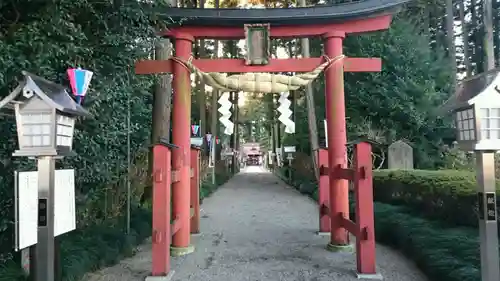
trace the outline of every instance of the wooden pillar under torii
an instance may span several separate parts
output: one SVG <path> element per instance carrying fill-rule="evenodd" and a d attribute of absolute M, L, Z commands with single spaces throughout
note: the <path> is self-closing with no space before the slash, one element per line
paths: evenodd
<path fill-rule="evenodd" d="M 297 112 L 296 114 L 297 109 L 298 91 L 290 91 L 290 97 L 292 105 L 292 121 L 294 122 L 295 126 L 295 130 L 297 129 L 296 123 L 297 121 Z M 294 132 L 294 133 L 295 134 L 297 132 Z"/>
<path fill-rule="evenodd" d="M 232 104 L 232 110 L 231 108 L 232 113 L 230 117 L 230 121 L 234 124 L 233 134 L 231 135 L 230 136 L 229 144 L 230 144 L 231 151 L 235 152 L 236 148 L 236 144 L 237 124 L 237 115 L 236 117 L 237 111 L 237 100 L 236 102 L 237 93 L 235 92 L 230 92 L 230 96 L 229 99 Z M 233 152 L 231 167 L 230 166 L 231 173 L 235 173 L 235 156 Z"/>
<path fill-rule="evenodd" d="M 229 119 L 234 125 L 235 120 L 234 109 L 234 92 L 230 92 L 229 95 L 229 100 L 232 104 L 233 106 L 230 110 L 232 114 L 231 115 Z M 230 148 L 233 149 L 234 149 L 234 138 L 232 137 L 230 137 L 229 144 Z M 234 130 L 233 133 L 234 135 Z"/>
<path fill-rule="evenodd" d="M 239 107 L 238 103 L 239 99 L 239 92 L 235 92 L 234 94 L 233 103 L 234 127 L 234 133 L 233 137 L 234 141 L 234 150 L 239 151 Z M 233 173 L 237 173 L 239 167 L 237 159 L 238 159 L 236 154 L 235 153 L 233 154 L 232 165 Z"/>
<path fill-rule="evenodd" d="M 270 121 L 271 141 L 272 145 L 272 168 L 276 167 L 277 163 L 277 156 L 276 151 L 277 153 L 276 136 L 275 126 L 276 122 L 276 115 L 275 108 L 274 99 L 273 95 L 269 95 L 270 101 L 269 105 L 270 117 L 269 119 Z"/>

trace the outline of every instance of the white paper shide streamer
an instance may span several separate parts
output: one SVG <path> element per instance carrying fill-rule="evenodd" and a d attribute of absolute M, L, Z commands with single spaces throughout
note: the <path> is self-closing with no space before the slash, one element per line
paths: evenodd
<path fill-rule="evenodd" d="M 218 102 L 221 106 L 219 107 L 218 112 L 220 112 L 222 116 L 218 119 L 224 126 L 225 127 L 224 134 L 229 135 L 233 134 L 234 128 L 234 123 L 229 120 L 232 114 L 230 110 L 232 107 L 232 103 L 229 99 L 230 93 L 226 92 L 221 95 L 221 96 Z"/>
<path fill-rule="evenodd" d="M 284 126 L 285 124 L 285 132 L 289 134 L 291 134 L 295 133 L 295 124 L 291 119 L 292 111 L 290 110 L 291 102 L 288 98 L 289 94 L 289 92 L 282 92 L 279 97 L 278 101 L 280 105 L 277 109 L 277 111 L 281 113 L 281 114 L 278 119 Z"/>

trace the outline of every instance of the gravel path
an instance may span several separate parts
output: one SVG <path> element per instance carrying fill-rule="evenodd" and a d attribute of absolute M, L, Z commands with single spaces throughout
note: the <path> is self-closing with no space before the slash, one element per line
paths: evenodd
<path fill-rule="evenodd" d="M 342 281 L 357 280 L 353 273 L 355 268 L 355 253 L 334 253 L 324 250 L 329 238 L 314 234 L 318 227 L 317 206 L 315 202 L 287 186 L 273 175 L 257 167 L 248 167 L 245 171 L 237 175 L 215 193 L 212 197 L 205 199 L 202 208 L 201 236 L 195 238 L 196 252 L 185 257 L 173 259 L 172 267 L 175 271 L 172 281 L 328 281 L 335 280 Z M 85 281 L 142 281 L 150 269 L 151 245 L 147 243 L 138 249 L 138 254 L 113 267 L 88 275 Z M 426 279 L 413 264 L 409 262 L 400 254 L 384 246 L 378 245 L 377 252 L 377 263 L 385 281 L 425 281 Z"/>

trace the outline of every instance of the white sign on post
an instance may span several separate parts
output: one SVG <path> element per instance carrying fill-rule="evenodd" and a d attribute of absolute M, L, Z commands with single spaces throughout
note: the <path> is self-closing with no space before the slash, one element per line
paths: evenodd
<path fill-rule="evenodd" d="M 328 148 L 328 134 L 327 121 L 328 120 L 324 119 L 324 125 L 325 141 L 325 147 Z"/>
<path fill-rule="evenodd" d="M 191 145 L 192 145 L 201 147 L 203 144 L 203 138 L 197 137 L 193 137 L 190 139 Z"/>
<path fill-rule="evenodd" d="M 37 241 L 38 226 L 37 222 L 38 214 L 38 171 L 31 171 L 27 172 L 16 172 L 16 193 L 17 197 L 15 209 L 16 213 L 16 250 L 20 250 L 35 245 Z M 76 229 L 75 185 L 75 173 L 73 169 L 55 170 L 54 203 L 54 236 L 58 236 Z"/>
<path fill-rule="evenodd" d="M 284 152 L 287 153 L 291 153 L 296 152 L 296 147 L 294 146 L 285 146 L 284 148 Z"/>

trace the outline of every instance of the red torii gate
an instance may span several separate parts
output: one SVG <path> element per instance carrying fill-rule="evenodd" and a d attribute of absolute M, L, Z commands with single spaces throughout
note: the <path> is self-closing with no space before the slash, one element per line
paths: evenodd
<path fill-rule="evenodd" d="M 358 252 L 358 274 L 376 275 L 375 262 L 375 245 L 373 223 L 373 205 L 367 206 L 363 213 L 369 212 L 363 220 L 364 214 L 357 214 L 358 218 L 362 217 L 362 222 L 353 223 L 349 218 L 348 185 L 347 178 L 362 183 L 363 190 L 371 186 L 371 166 L 370 155 L 357 157 L 360 161 L 355 171 L 347 170 L 345 103 L 343 72 L 374 72 L 381 71 L 381 60 L 377 58 L 345 58 L 329 66 L 325 71 L 325 88 L 328 141 L 328 161 L 321 155 L 323 166 L 322 175 L 328 174 L 328 181 L 321 180 L 319 186 L 320 232 L 329 232 L 331 236 L 328 249 L 341 250 L 349 245 L 348 231 L 352 232 L 361 242 L 357 245 L 365 245 L 364 250 Z M 190 179 L 189 168 L 191 95 L 190 71 L 182 64 L 171 59 L 162 61 L 148 60 L 137 62 L 135 68 L 136 74 L 173 73 L 173 141 L 178 148 L 172 150 L 173 169 L 178 171 L 178 181 L 172 184 L 173 204 L 173 215 L 178 221 L 179 228 L 172 238 L 172 246 L 178 255 L 190 253 L 194 250 L 190 243 Z M 320 36 L 324 39 L 324 54 L 331 59 L 343 55 L 343 41 L 347 34 L 361 33 L 388 29 L 391 22 L 391 14 L 385 11 L 376 15 L 366 16 L 341 22 L 314 24 L 307 25 L 303 22 L 293 25 L 279 25 L 275 26 L 271 23 L 270 38 L 294 38 Z M 309 72 L 323 62 L 323 58 L 302 58 L 300 59 L 271 59 L 267 65 L 246 65 L 244 59 L 196 59 L 191 62 L 202 71 L 234 73 L 251 72 Z M 204 24 L 200 22 L 194 26 L 190 25 L 175 27 L 161 34 L 174 39 L 175 57 L 187 62 L 192 56 L 192 45 L 195 39 L 245 39 L 244 25 L 234 26 L 224 26 Z M 165 276 L 170 270 L 164 255 L 153 256 L 153 276 Z M 369 149 L 361 144 L 359 152 L 369 153 Z M 155 231 L 163 231 L 159 227 L 154 225 Z M 190 10 L 178 8 L 174 11 Z M 155 246 L 159 247 L 153 241 L 153 254 Z M 165 206 L 152 206 L 156 209 Z M 204 10 L 195 10 L 199 13 Z"/>

